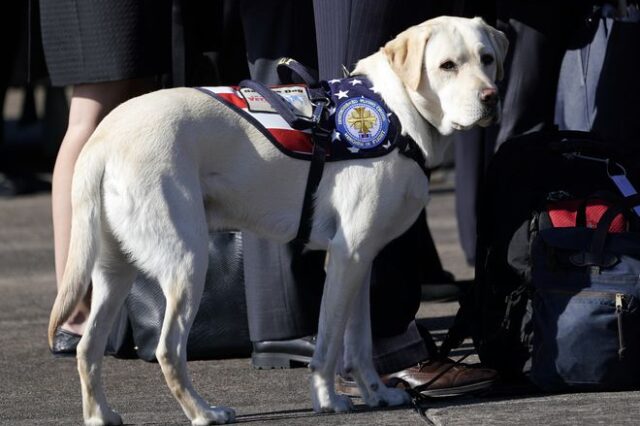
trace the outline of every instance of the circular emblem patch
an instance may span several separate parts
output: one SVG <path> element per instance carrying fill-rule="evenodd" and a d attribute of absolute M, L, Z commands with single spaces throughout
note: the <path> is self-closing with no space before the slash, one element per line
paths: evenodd
<path fill-rule="evenodd" d="M 353 146 L 360 149 L 371 149 L 381 144 L 387 136 L 389 123 L 386 112 L 382 106 L 373 100 L 362 97 L 349 100 L 343 103 L 338 109 L 335 114 L 336 128 L 345 139 Z"/>

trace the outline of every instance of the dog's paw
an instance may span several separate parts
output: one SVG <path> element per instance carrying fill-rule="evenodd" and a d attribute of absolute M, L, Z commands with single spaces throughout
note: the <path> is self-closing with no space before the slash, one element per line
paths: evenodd
<path fill-rule="evenodd" d="M 408 393 L 401 389 L 393 388 L 389 388 L 385 386 L 381 386 L 377 391 L 368 393 L 364 400 L 367 405 L 371 407 L 399 406 L 408 404 L 410 400 Z"/>
<path fill-rule="evenodd" d="M 352 411 L 354 407 L 352 402 L 348 396 L 334 394 L 330 396 L 330 397 L 323 401 L 314 401 L 314 411 L 318 413 L 344 413 Z"/>
<path fill-rule="evenodd" d="M 85 426 L 118 426 L 123 424 L 123 421 L 120 415 L 114 411 L 110 409 L 105 410 L 105 414 L 101 415 L 94 416 L 84 420 Z"/>
<path fill-rule="evenodd" d="M 235 410 L 227 407 L 217 406 L 213 406 L 191 421 L 193 426 L 203 426 L 215 424 L 222 424 L 231 423 L 235 421 L 235 417 L 236 415 Z"/>
<path fill-rule="evenodd" d="M 313 408 L 316 413 L 325 413 L 332 412 L 341 413 L 348 412 L 353 410 L 353 405 L 350 399 L 346 396 L 337 394 L 334 389 L 333 377 L 328 378 L 316 372 L 312 374 L 311 381 L 311 392 Z"/>

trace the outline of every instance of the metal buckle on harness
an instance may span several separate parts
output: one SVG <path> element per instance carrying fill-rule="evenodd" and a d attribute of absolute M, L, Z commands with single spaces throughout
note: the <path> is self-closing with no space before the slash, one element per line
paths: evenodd
<path fill-rule="evenodd" d="M 309 125 L 304 127 L 304 129 L 310 129 L 316 134 L 321 134 L 327 131 L 319 126 L 319 124 L 323 117 L 323 115 L 326 111 L 327 107 L 330 103 L 329 99 L 325 97 L 319 97 L 317 98 L 310 98 L 311 105 L 313 106 L 312 114 L 310 118 L 297 116 L 299 120 Z"/>
<path fill-rule="evenodd" d="M 330 103 L 330 99 L 323 97 L 319 97 L 310 100 L 314 108 L 312 114 L 311 121 L 317 125 L 322 118 L 323 114 L 326 110 L 327 107 Z"/>

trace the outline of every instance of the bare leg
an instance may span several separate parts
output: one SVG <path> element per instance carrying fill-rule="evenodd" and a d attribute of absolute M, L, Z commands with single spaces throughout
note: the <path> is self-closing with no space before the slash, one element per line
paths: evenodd
<path fill-rule="evenodd" d="M 53 221 L 56 277 L 58 285 L 61 281 L 67 257 L 69 243 L 71 223 L 71 184 L 75 163 L 82 148 L 104 116 L 119 104 L 132 97 L 143 93 L 152 87 L 147 80 L 128 80 L 90 84 L 82 84 L 74 86 L 71 101 L 68 127 L 58 153 L 53 173 L 52 190 L 52 209 Z M 80 334 L 84 331 L 84 324 L 89 312 L 91 295 L 88 294 L 75 312 L 63 326 L 67 330 Z"/>

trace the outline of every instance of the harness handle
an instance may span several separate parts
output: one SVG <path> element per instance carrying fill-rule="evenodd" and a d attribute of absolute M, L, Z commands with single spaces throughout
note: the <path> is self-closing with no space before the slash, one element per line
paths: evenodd
<path fill-rule="evenodd" d="M 311 119 L 314 123 L 319 123 L 326 108 L 331 102 L 327 96 L 320 82 L 316 71 L 302 64 L 293 58 L 283 57 L 279 61 L 276 67 L 277 74 L 279 79 L 282 84 L 297 84 L 301 79 L 307 86 L 308 93 L 310 97 L 311 102 L 314 107 L 313 115 Z M 294 80 L 294 76 L 299 77 Z"/>
<path fill-rule="evenodd" d="M 319 81 L 315 71 L 303 65 L 293 58 L 283 57 L 278 62 L 276 69 L 280 81 L 284 84 L 290 84 L 294 83 L 293 78 L 294 74 L 298 76 L 303 82 L 309 86 L 314 86 L 318 85 Z"/>

